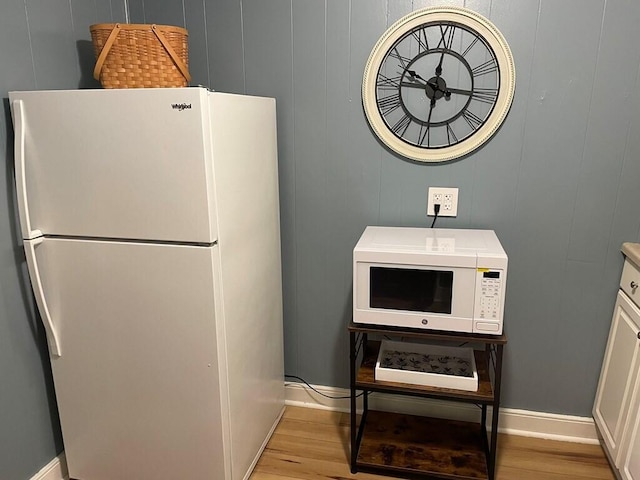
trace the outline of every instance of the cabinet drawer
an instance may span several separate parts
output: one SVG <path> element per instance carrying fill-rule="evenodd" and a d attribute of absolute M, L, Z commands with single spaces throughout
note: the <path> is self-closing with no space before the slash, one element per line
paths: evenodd
<path fill-rule="evenodd" d="M 640 305 L 640 269 L 628 260 L 625 260 L 620 285 L 622 289 L 636 305 Z"/>

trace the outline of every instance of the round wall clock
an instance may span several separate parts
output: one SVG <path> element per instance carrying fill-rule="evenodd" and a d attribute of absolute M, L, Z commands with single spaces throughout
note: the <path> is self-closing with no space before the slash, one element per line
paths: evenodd
<path fill-rule="evenodd" d="M 374 132 L 389 148 L 401 155 L 421 162 L 438 162 L 451 160 L 468 154 L 481 146 L 497 131 L 510 109 L 515 89 L 515 69 L 512 54 L 503 36 L 493 24 L 481 15 L 462 7 L 429 7 L 414 12 L 402 18 L 391 26 L 376 43 L 366 65 L 363 79 L 362 96 L 365 113 Z"/>

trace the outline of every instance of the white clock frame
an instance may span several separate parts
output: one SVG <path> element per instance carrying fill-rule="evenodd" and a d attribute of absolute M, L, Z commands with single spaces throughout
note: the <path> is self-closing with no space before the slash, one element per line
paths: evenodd
<path fill-rule="evenodd" d="M 488 19 L 477 13 L 463 7 L 427 7 L 413 12 L 403 17 L 393 24 L 380 38 L 374 47 L 365 66 L 362 87 L 362 100 L 366 117 L 375 134 L 390 149 L 403 156 L 421 162 L 443 162 L 462 157 L 477 149 L 493 136 L 505 119 L 510 109 L 515 91 L 515 66 L 510 48 L 502 34 Z M 499 71 L 499 90 L 494 108 L 484 123 L 470 136 L 458 143 L 447 147 L 430 148 L 411 145 L 394 135 L 384 121 L 378 109 L 376 98 L 376 81 L 379 70 L 388 52 L 398 40 L 415 28 L 421 25 L 435 22 L 456 22 L 478 33 L 494 51 Z"/>

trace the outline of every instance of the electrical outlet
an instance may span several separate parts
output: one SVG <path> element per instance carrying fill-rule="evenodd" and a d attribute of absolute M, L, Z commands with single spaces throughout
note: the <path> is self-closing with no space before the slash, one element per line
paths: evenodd
<path fill-rule="evenodd" d="M 429 187 L 428 191 L 427 214 L 429 216 L 435 216 L 434 204 L 440 204 L 440 210 L 437 216 L 441 216 L 457 217 L 458 192 L 459 188 Z"/>

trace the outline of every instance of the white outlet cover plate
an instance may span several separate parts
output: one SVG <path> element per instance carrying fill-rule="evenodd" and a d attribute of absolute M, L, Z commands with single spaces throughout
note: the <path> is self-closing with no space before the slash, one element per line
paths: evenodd
<path fill-rule="evenodd" d="M 458 197 L 459 188 L 437 187 L 429 187 L 428 191 L 427 214 L 429 216 L 435 216 L 434 205 L 436 195 L 441 195 L 443 199 L 440 205 L 440 210 L 438 214 L 439 217 L 457 217 Z"/>

